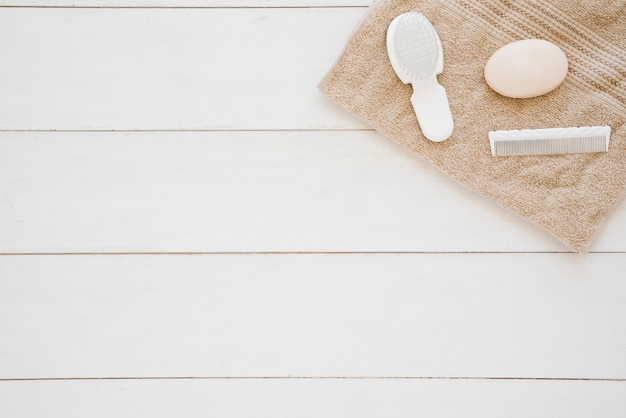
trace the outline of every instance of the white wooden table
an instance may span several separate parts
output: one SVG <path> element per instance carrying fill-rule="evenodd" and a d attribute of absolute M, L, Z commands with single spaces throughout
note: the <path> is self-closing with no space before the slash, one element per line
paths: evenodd
<path fill-rule="evenodd" d="M 621 204 L 598 233 L 587 255 L 571 254 L 546 233 L 473 194 L 393 144 L 324 98 L 315 88 L 370 5 L 365 0 L 0 0 L 0 417 L 625 417 L 626 409 L 626 204 Z"/>

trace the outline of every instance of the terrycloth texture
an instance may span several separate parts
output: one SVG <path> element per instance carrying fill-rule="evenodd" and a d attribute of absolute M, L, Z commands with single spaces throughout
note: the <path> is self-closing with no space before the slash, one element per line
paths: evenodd
<path fill-rule="evenodd" d="M 594 232 L 621 196 L 626 182 L 626 1 L 590 0 L 379 0 L 373 4 L 362 22 L 353 34 L 340 58 L 319 86 L 321 91 L 385 135 L 436 166 L 459 182 L 545 229 L 575 251 L 584 251 Z M 437 78 L 447 91 L 455 123 L 453 136 L 442 143 L 433 143 L 423 138 L 409 100 L 413 88 L 400 82 L 388 61 L 385 42 L 387 26 L 395 16 L 411 10 L 422 12 L 434 25 L 442 42 L 444 54 L 444 72 Z M 530 99 L 511 99 L 498 95 L 486 85 L 483 74 L 485 63 L 498 48 L 512 41 L 539 37 L 559 45 L 567 55 L 570 67 L 567 78 L 561 86 L 547 95 Z M 613 128 L 609 153 L 548 156 L 491 157 L 487 131 L 501 129 L 529 129 L 609 124 Z"/>

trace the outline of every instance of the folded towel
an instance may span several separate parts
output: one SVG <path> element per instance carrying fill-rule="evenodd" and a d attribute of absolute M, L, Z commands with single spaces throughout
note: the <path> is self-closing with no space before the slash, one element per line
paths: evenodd
<path fill-rule="evenodd" d="M 626 184 L 626 7 L 626 1 L 590 0 L 378 0 L 370 8 L 362 22 L 353 33 L 340 57 L 319 86 L 322 92 L 389 138 L 430 162 L 460 183 L 543 228 L 574 251 L 584 251 L 596 230 L 622 195 Z M 397 15 L 412 10 L 422 12 L 435 27 L 444 47 L 444 71 L 437 79 L 446 88 L 455 123 L 454 135 L 442 143 L 432 143 L 423 137 L 409 100 L 413 87 L 400 83 L 387 58 L 385 38 L 388 25 Z M 498 95 L 486 85 L 483 74 L 485 63 L 498 48 L 512 41 L 537 37 L 553 42 L 564 50 L 569 60 L 569 72 L 563 84 L 551 93 L 533 99 L 511 99 Z M 488 137 L 489 130 L 550 128 L 609 124 L 613 130 L 608 153 L 492 158 Z"/>

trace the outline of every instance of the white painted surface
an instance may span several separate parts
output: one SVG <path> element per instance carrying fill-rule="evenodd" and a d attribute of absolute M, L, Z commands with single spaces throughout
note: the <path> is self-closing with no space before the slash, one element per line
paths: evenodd
<path fill-rule="evenodd" d="M 626 408 L 626 382 L 552 381 L 522 381 L 402 380 L 219 380 L 127 381 L 0 382 L 0 410 L 13 417 L 82 418 L 86 416 L 95 418 L 108 417 L 126 418 L 145 417 L 161 418 L 180 417 L 184 418 L 213 416 L 234 417 L 311 418 L 315 417 L 342 418 L 348 416 L 367 418 L 419 416 L 438 417 L 513 418 L 541 417 L 562 418 L 585 418 L 599 416 L 606 418 L 621 418 Z M 36 402 L 24 402 L 36 398 Z"/>
<path fill-rule="evenodd" d="M 317 84 L 341 51 L 354 25 L 365 13 L 365 8 L 227 9 L 56 9 L 0 8 L 0 39 L 13 41 L 0 43 L 0 56 L 4 60 L 0 70 L 0 129 L 105 129 L 265 129 L 364 128 L 365 124 L 340 111 L 317 91 Z"/>
<path fill-rule="evenodd" d="M 204 377 L 331 376 L 589 378 L 626 379 L 626 322 L 618 319 L 626 317 L 626 280 L 613 273 L 626 271 L 626 259 L 620 254 L 573 255 L 569 254 L 366 254 L 246 255 L 0 256 L 0 335 L 7 336 L 0 344 L 3 359 L 0 375 L 6 378 L 121 377 L 185 376 Z"/>
<path fill-rule="evenodd" d="M 182 0 L 0 0 L 0 23 L 0 340 L 0 417 L 329 416 L 623 417 L 626 406 L 626 265 L 626 206 L 621 203 L 599 232 L 588 255 L 569 254 L 547 234 L 469 192 L 389 142 L 322 97 L 314 87 L 335 60 L 369 0 Z"/>

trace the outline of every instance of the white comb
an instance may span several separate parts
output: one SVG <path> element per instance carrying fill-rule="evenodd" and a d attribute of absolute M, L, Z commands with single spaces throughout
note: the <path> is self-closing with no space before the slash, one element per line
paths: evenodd
<path fill-rule="evenodd" d="M 489 131 L 489 138 L 493 156 L 551 155 L 557 154 L 608 152 L 611 129 L 610 126 L 592 126 L 588 127 L 553 128 L 543 129 L 507 130 Z"/>
<path fill-rule="evenodd" d="M 402 82 L 413 86 L 413 93 L 411 100 L 414 109 L 422 132 L 427 139 L 436 142 L 445 141 L 453 132 L 453 122 L 446 91 L 438 82 L 436 76 L 443 71 L 443 55 L 440 41 L 435 29 L 425 16 L 417 12 L 407 12 L 396 17 L 389 26 L 387 32 L 387 50 L 392 67 Z"/>

